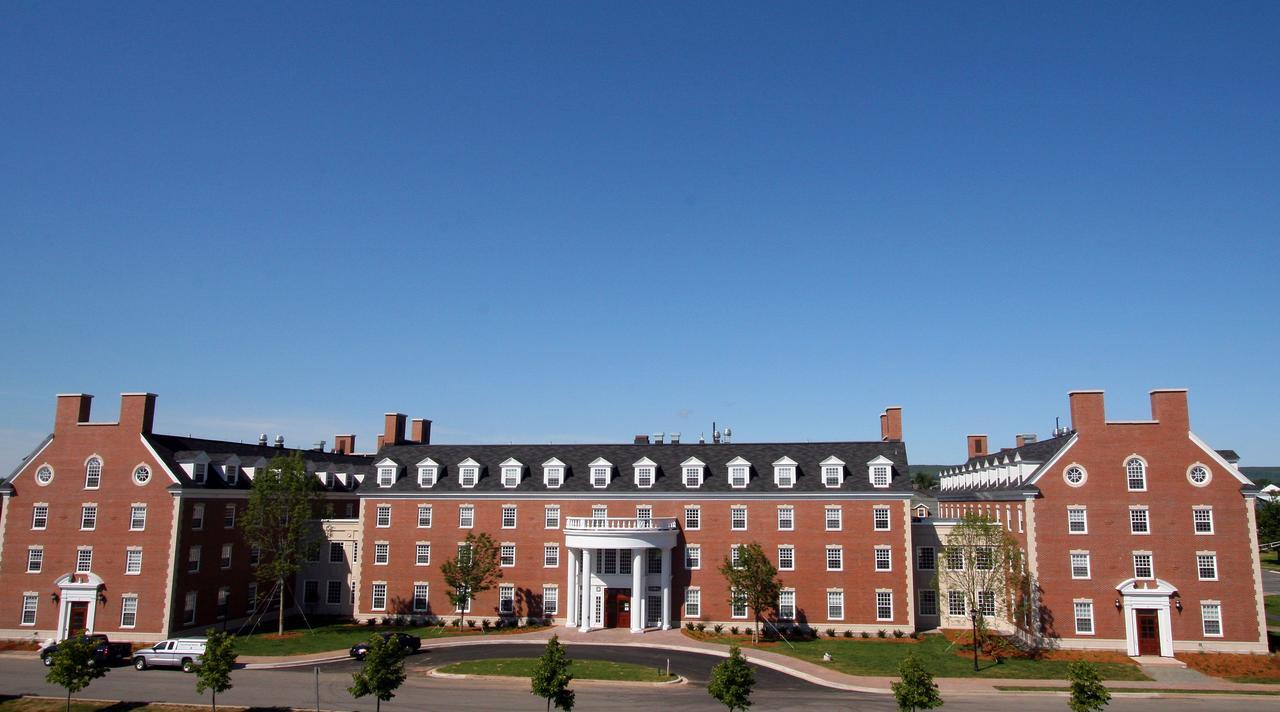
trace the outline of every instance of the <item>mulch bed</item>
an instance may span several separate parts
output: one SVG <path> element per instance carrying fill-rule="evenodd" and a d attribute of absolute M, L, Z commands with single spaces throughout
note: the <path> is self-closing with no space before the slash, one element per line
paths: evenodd
<path fill-rule="evenodd" d="M 39 649 L 39 643 L 31 640 L 0 640 L 0 651 L 34 651 Z"/>
<path fill-rule="evenodd" d="M 1175 656 L 1190 667 L 1210 676 L 1233 678 L 1254 678 L 1267 681 L 1280 681 L 1280 658 L 1277 654 L 1263 655 L 1216 653 L 1180 653 Z"/>

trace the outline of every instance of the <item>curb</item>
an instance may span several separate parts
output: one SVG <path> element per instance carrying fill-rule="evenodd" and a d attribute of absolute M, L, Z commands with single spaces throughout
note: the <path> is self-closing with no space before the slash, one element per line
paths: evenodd
<path fill-rule="evenodd" d="M 574 679 L 572 684 L 579 685 L 621 686 L 642 687 L 663 687 L 689 683 L 686 677 L 676 675 L 675 679 L 663 682 L 648 682 L 638 681 Z M 513 679 L 525 679 L 513 676 L 443 673 L 438 666 L 426 670 L 427 676 L 445 679 L 456 679 L 461 680 L 470 679 L 492 681 L 509 681 Z"/>

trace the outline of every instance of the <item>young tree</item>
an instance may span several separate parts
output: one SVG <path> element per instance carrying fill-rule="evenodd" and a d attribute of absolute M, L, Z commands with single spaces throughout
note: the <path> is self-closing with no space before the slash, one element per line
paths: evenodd
<path fill-rule="evenodd" d="M 299 452 L 286 456 L 276 456 L 253 480 L 246 511 L 240 526 L 247 543 L 261 552 L 257 572 L 260 582 L 275 585 L 279 596 L 278 633 L 283 635 L 286 585 L 300 568 L 315 535 L 311 520 L 317 517 L 321 494 L 316 478 L 307 474 L 305 462 Z"/>
<path fill-rule="evenodd" d="M 237 655 L 235 651 L 235 636 L 209 627 L 206 632 L 207 640 L 204 654 L 200 657 L 196 670 L 196 694 L 202 694 L 206 689 L 211 691 L 211 704 L 213 712 L 217 711 L 216 700 L 217 694 L 233 688 L 230 677 Z"/>
<path fill-rule="evenodd" d="M 909 653 L 899 664 L 900 681 L 892 683 L 891 687 L 900 710 L 912 712 L 936 708 L 943 704 L 938 687 L 933 681 L 933 676 L 922 666 L 913 653 Z"/>
<path fill-rule="evenodd" d="M 61 642 L 51 656 L 52 664 L 46 676 L 46 682 L 67 689 L 66 708 L 67 712 L 71 711 L 71 696 L 87 687 L 94 680 L 105 676 L 110 669 L 104 664 L 97 664 L 94 658 L 95 642 L 86 636 L 74 636 Z"/>
<path fill-rule="evenodd" d="M 708 687 L 709 694 L 727 707 L 730 712 L 744 711 L 751 706 L 750 696 L 755 682 L 753 671 L 743 656 L 738 646 L 731 646 L 729 658 L 715 666 L 712 671 Z"/>
<path fill-rule="evenodd" d="M 575 692 L 567 687 L 574 677 L 569 672 L 570 661 L 566 656 L 565 648 L 558 640 L 558 636 L 553 636 L 546 646 L 533 671 L 531 681 L 532 693 L 547 700 L 547 712 L 550 712 L 553 703 L 557 709 L 568 712 L 573 709 L 575 701 Z"/>
<path fill-rule="evenodd" d="M 361 669 L 353 674 L 353 684 L 348 690 L 356 698 L 373 695 L 376 701 L 375 709 L 379 712 L 381 701 L 389 701 L 395 696 L 395 692 L 406 678 L 404 659 L 406 653 L 394 635 L 386 638 L 380 635 L 374 635 L 370 640 L 370 647 L 364 659 Z"/>
<path fill-rule="evenodd" d="M 1009 600 L 1010 594 L 1017 598 L 1020 607 L 1025 596 L 1025 574 L 1021 552 L 1017 542 L 1001 525 L 981 515 L 970 513 L 964 516 L 947 537 L 940 553 L 941 562 L 937 574 L 939 590 L 962 590 L 970 611 L 977 611 L 975 626 L 980 636 L 986 629 L 984 607 L 998 607 L 999 602 Z M 1005 610 L 1005 617 L 1013 623 L 1019 623 L 1016 610 Z M 980 645 L 980 640 L 974 640 L 974 646 Z"/>
<path fill-rule="evenodd" d="M 450 601 L 461 614 L 459 621 L 460 627 L 465 621 L 466 611 L 475 595 L 493 588 L 502 576 L 498 547 L 487 533 L 470 532 L 455 556 L 441 564 L 441 572 L 448 588 L 447 594 Z"/>
<path fill-rule="evenodd" d="M 1101 712 L 1109 703 L 1111 698 L 1110 694 L 1102 683 L 1096 668 L 1093 664 L 1085 661 L 1071 662 L 1068 668 L 1068 677 L 1071 684 L 1069 707 L 1074 712 Z"/>
<path fill-rule="evenodd" d="M 757 642 L 759 635 L 759 623 L 764 613 L 774 608 L 778 599 L 782 583 L 777 576 L 777 571 L 759 543 L 753 542 L 739 546 L 736 565 L 732 556 L 726 556 L 719 569 L 728 584 L 730 591 L 730 606 L 734 605 L 735 601 L 742 602 L 753 611 L 753 642 Z"/>

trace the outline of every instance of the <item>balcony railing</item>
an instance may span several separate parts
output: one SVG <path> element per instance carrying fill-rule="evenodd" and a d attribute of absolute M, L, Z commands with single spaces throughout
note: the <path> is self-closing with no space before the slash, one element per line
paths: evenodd
<path fill-rule="evenodd" d="M 567 517 L 565 529 L 605 531 L 661 531 L 677 529 L 677 523 L 675 518 L 646 518 L 624 517 Z"/>

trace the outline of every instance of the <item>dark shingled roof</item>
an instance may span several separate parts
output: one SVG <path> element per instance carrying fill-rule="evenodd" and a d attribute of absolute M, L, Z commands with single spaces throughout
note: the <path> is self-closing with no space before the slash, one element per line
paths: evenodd
<path fill-rule="evenodd" d="M 307 463 L 307 471 L 311 473 L 320 472 L 345 473 L 349 474 L 347 487 L 336 479 L 331 491 L 351 491 L 359 486 L 355 474 L 367 475 L 371 470 L 372 457 L 367 455 L 346 455 L 313 450 L 276 447 L 173 435 L 149 434 L 146 438 L 164 462 L 179 480 L 181 488 L 218 489 L 250 489 L 250 482 L 247 477 L 240 477 L 234 487 L 227 484 L 223 478 L 211 470 L 204 485 L 197 484 L 187 476 L 180 463 L 203 453 L 209 457 L 211 466 L 222 465 L 234 455 L 239 458 L 241 466 L 250 466 L 260 458 L 268 461 L 277 456 L 299 452 Z"/>
<path fill-rule="evenodd" d="M 969 458 L 964 465 L 979 463 L 997 458 L 1002 462 L 1006 456 L 1012 461 L 1016 455 L 1020 454 L 1023 461 L 1030 462 L 1044 462 L 1048 460 L 1064 446 L 1074 432 L 1068 432 L 1067 434 L 1027 444 L 1019 448 L 1005 448 L 984 456 Z"/>
<path fill-rule="evenodd" d="M 408 444 L 383 447 L 374 461 L 390 458 L 400 466 L 396 482 L 389 488 L 377 488 L 371 480 L 364 489 L 371 497 L 380 493 L 397 492 L 624 493 L 679 492 L 689 497 L 729 493 L 760 493 L 867 492 L 910 493 L 911 485 L 904 442 L 877 442 L 684 444 L 516 445 L 440 445 Z M 839 489 L 822 486 L 819 462 L 833 456 L 845 462 L 845 477 Z M 890 487 L 874 489 L 869 482 L 867 463 L 881 455 L 892 461 Z M 778 489 L 773 482 L 773 462 L 787 456 L 796 462 L 796 485 L 790 489 Z M 681 462 L 694 457 L 705 463 L 704 482 L 699 489 L 685 489 L 681 480 Z M 748 487 L 737 490 L 729 486 L 727 463 L 739 456 L 752 464 Z M 547 489 L 542 482 L 542 464 L 556 457 L 566 465 L 565 480 L 559 489 Z M 646 457 L 657 464 L 655 482 L 652 488 L 635 487 L 632 464 Z M 481 477 L 474 488 L 461 488 L 457 478 L 457 465 L 469 457 L 481 464 Z M 417 485 L 416 465 L 429 457 L 441 466 L 436 486 L 426 489 Z M 601 457 L 613 466 L 609 487 L 596 489 L 589 482 L 590 463 Z M 501 486 L 501 463 L 512 457 L 524 466 L 521 483 L 513 489 Z"/>

